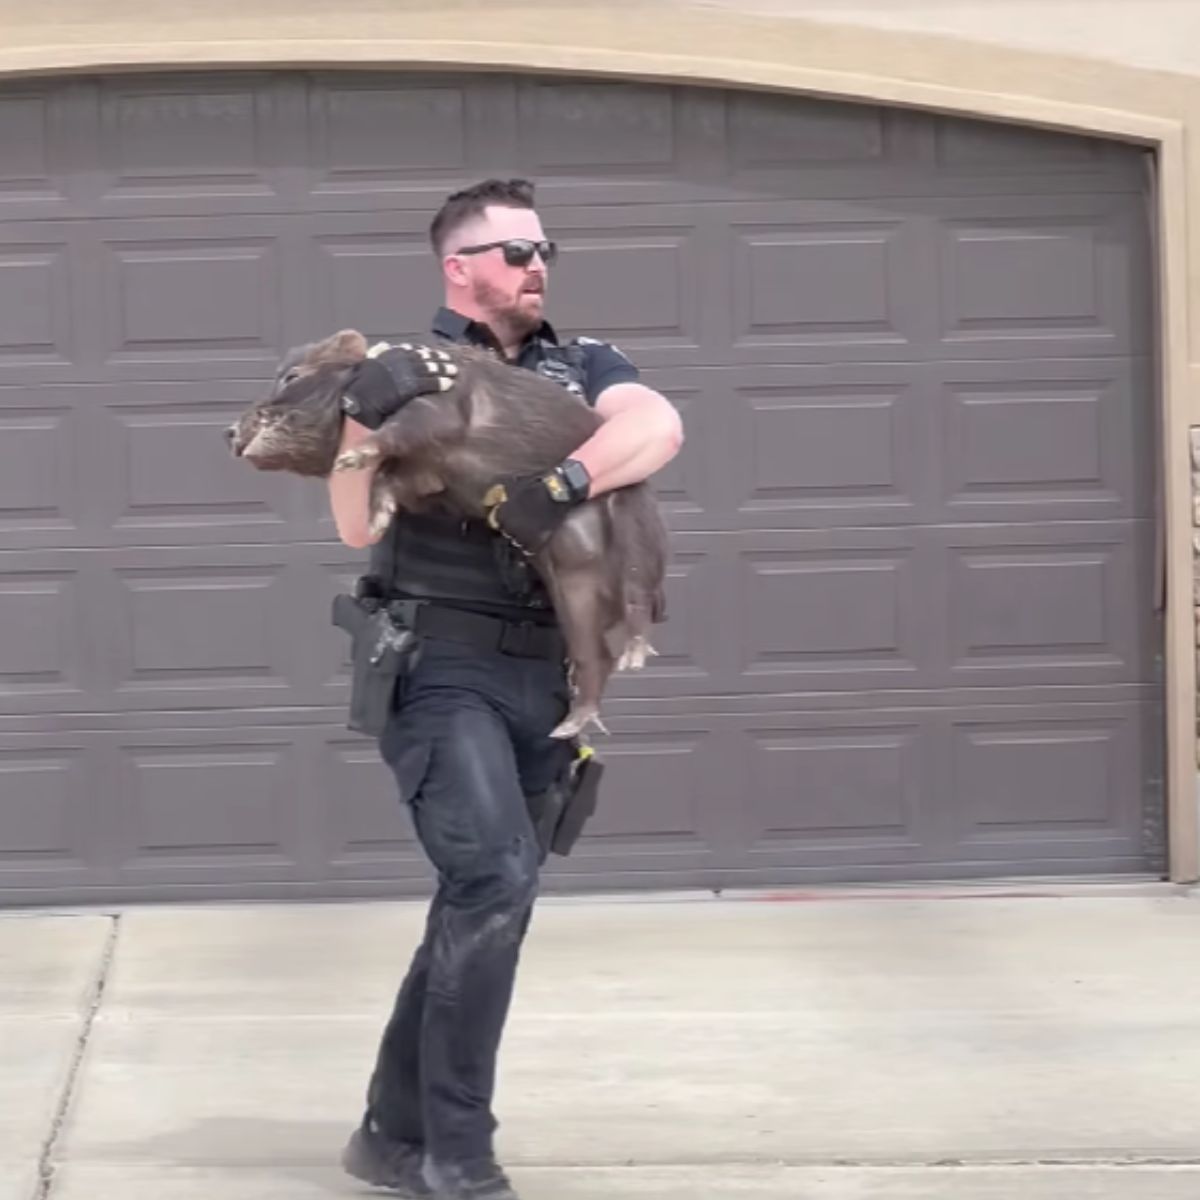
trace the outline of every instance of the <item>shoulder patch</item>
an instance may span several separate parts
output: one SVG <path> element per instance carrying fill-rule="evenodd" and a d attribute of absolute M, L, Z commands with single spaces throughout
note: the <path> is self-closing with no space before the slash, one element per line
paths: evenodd
<path fill-rule="evenodd" d="M 608 342 L 590 337 L 581 335 L 572 340 L 577 344 L 583 346 L 591 346 L 606 347 L 611 349 L 623 358 L 629 359 L 620 348 L 612 342 Z"/>

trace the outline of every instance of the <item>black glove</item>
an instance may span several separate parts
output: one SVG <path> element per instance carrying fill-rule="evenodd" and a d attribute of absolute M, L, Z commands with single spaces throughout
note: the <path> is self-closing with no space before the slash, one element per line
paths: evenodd
<path fill-rule="evenodd" d="M 574 460 L 568 460 L 550 472 L 493 486 L 485 500 L 488 523 L 514 543 L 527 555 L 533 555 L 541 549 L 573 509 L 587 498 L 590 480 L 582 464 Z"/>
<path fill-rule="evenodd" d="M 406 344 L 386 350 L 376 357 L 364 359 L 354 369 L 344 390 L 341 405 L 343 412 L 368 428 L 375 430 L 418 395 L 448 390 L 456 380 L 458 368 L 444 351 Z"/>

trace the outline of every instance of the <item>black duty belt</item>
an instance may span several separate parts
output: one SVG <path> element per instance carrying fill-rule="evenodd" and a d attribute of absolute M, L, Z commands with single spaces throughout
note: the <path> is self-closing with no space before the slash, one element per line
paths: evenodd
<path fill-rule="evenodd" d="M 517 622 L 422 601 L 390 601 L 388 608 L 400 625 L 413 631 L 416 635 L 461 642 L 486 651 L 493 651 L 522 658 L 563 659 L 566 652 L 564 637 L 557 628 L 537 625 L 531 622 Z"/>

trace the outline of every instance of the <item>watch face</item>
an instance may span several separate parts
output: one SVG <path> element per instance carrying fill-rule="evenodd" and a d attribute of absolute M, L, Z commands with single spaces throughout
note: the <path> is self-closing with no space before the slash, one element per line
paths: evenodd
<path fill-rule="evenodd" d="M 575 460 L 569 460 L 561 466 L 562 474 L 573 496 L 578 499 L 585 497 L 590 483 L 590 476 L 583 464 Z"/>

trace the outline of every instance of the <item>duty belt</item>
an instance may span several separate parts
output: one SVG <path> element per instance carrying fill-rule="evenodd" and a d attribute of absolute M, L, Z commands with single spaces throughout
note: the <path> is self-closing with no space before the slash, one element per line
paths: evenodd
<path fill-rule="evenodd" d="M 485 651 L 491 651 L 522 658 L 563 659 L 566 653 L 565 640 L 557 628 L 527 622 L 513 621 L 424 601 L 408 600 L 393 600 L 386 606 L 395 623 L 421 637 L 430 637 L 464 643 Z"/>

